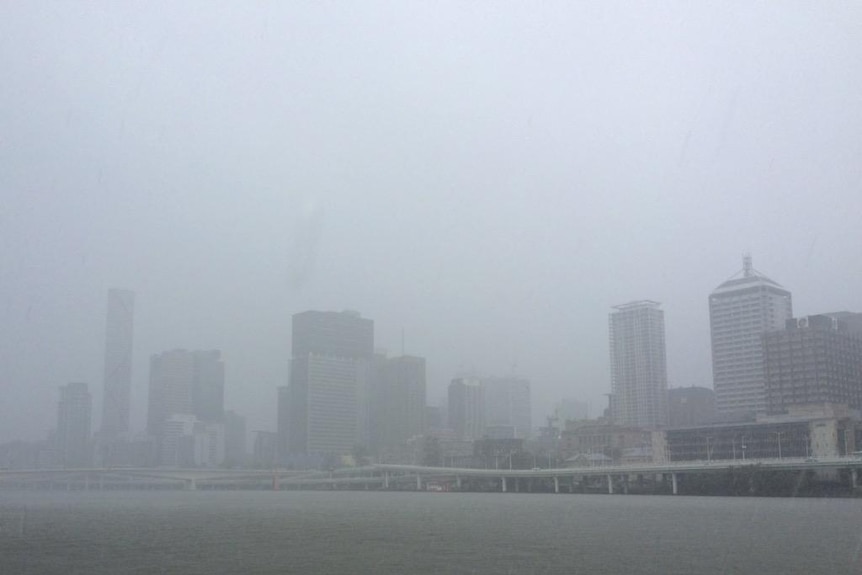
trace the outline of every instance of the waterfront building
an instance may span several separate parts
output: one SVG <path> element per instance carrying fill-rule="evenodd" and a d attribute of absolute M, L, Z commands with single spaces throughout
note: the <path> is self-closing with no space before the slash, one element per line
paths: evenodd
<path fill-rule="evenodd" d="M 664 315 L 658 302 L 643 300 L 616 306 L 609 317 L 610 353 L 612 392 L 611 417 L 617 425 L 633 427 L 659 427 L 667 424 L 667 381 Z"/>
<path fill-rule="evenodd" d="M 752 421 L 724 423 L 669 429 L 653 434 L 653 449 L 656 463 L 687 461 L 731 460 L 744 461 L 773 458 L 828 458 L 848 455 L 857 450 L 862 443 L 862 425 L 858 411 L 851 410 L 844 405 L 821 404 L 804 406 L 789 406 L 785 414 L 769 416 L 761 413 Z"/>
<path fill-rule="evenodd" d="M 352 311 L 336 312 L 308 311 L 294 315 L 290 380 L 286 398 L 287 451 L 289 455 L 346 455 L 352 453 L 356 446 L 369 446 L 369 432 L 368 379 L 374 346 L 374 322 Z"/>
<path fill-rule="evenodd" d="M 91 445 L 90 441 L 91 427 L 91 397 L 86 383 L 74 382 L 60 387 L 60 399 L 58 405 L 57 427 L 55 437 L 55 442 L 60 465 L 67 468 L 82 468 L 91 465 Z"/>
<path fill-rule="evenodd" d="M 108 291 L 105 339 L 102 416 L 100 434 L 104 440 L 115 440 L 119 437 L 128 436 L 130 429 L 129 423 L 131 399 L 130 395 L 133 340 L 134 306 L 135 293 L 129 290 L 113 288 Z"/>
<path fill-rule="evenodd" d="M 603 420 L 583 420 L 579 421 L 568 421 L 560 435 L 559 442 L 560 457 L 568 462 L 568 466 L 579 466 L 603 463 L 637 463 L 648 457 L 652 443 L 650 431 L 636 427 L 617 425 Z"/>
<path fill-rule="evenodd" d="M 853 314 L 831 314 L 827 315 L 815 315 L 787 320 L 785 329 L 764 334 L 765 382 L 767 409 L 769 413 L 783 413 L 791 406 L 828 403 L 843 404 L 855 409 L 862 409 L 862 333 L 854 331 Z"/>
<path fill-rule="evenodd" d="M 719 414 L 748 413 L 765 412 L 767 407 L 764 371 L 764 356 L 762 336 L 766 332 L 783 329 L 786 321 L 792 317 L 792 304 L 790 292 L 753 268 L 751 256 L 744 256 L 742 271 L 716 288 L 709 296 L 709 304 L 714 388 L 716 396 L 716 407 Z"/>

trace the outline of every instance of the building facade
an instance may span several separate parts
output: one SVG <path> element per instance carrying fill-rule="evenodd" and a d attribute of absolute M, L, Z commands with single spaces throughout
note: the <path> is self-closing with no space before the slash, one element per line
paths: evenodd
<path fill-rule="evenodd" d="M 100 429 L 103 439 L 115 439 L 129 434 L 130 402 L 134 315 L 134 292 L 122 289 L 109 289 L 108 294 L 104 360 L 102 417 Z"/>
<path fill-rule="evenodd" d="M 783 329 L 786 321 L 792 317 L 791 293 L 769 278 L 754 270 L 750 256 L 746 256 L 743 261 L 743 269 L 740 275 L 723 283 L 710 294 L 709 302 L 714 389 L 716 394 L 716 407 L 719 414 L 766 412 L 767 408 L 764 369 L 763 333 Z"/>
<path fill-rule="evenodd" d="M 224 382 L 224 367 L 219 351 L 192 351 L 176 349 L 151 356 L 147 424 L 147 432 L 156 440 L 157 463 L 161 465 L 179 465 L 183 463 L 205 461 L 204 465 L 220 465 L 224 458 L 224 413 L 223 404 Z M 221 445 L 214 445 L 206 450 L 213 457 L 189 456 L 188 442 L 193 441 L 196 434 L 205 435 Z"/>
<path fill-rule="evenodd" d="M 855 409 L 862 409 L 862 334 L 853 330 L 854 326 L 836 317 L 825 315 L 815 315 L 787 320 L 785 329 L 764 334 L 766 409 L 771 413 L 782 413 L 792 406 L 829 403 L 843 404 Z"/>
<path fill-rule="evenodd" d="M 671 429 L 653 434 L 653 448 L 656 463 L 687 461 L 736 460 L 740 462 L 763 459 L 796 458 L 829 458 L 849 455 L 857 450 L 862 441 L 862 424 L 859 419 L 859 412 L 842 405 L 822 404 L 818 406 L 791 407 L 786 414 L 778 416 L 759 415 L 755 421 L 717 424 Z"/>
<path fill-rule="evenodd" d="M 351 311 L 337 312 L 308 311 L 293 315 L 293 331 L 290 381 L 286 397 L 286 439 L 288 456 L 301 455 L 344 455 L 352 453 L 355 447 L 369 445 L 369 432 L 368 377 L 374 350 L 373 321 Z"/>
<path fill-rule="evenodd" d="M 379 358 L 371 383 L 371 410 L 372 448 L 378 455 L 405 446 L 410 439 L 423 434 L 425 430 L 426 390 L 426 367 L 424 358 L 411 356 L 403 356 L 391 358 Z"/>
<path fill-rule="evenodd" d="M 484 417 L 485 413 L 483 391 L 480 379 L 471 377 L 463 377 L 452 380 L 448 388 L 448 425 L 453 430 L 458 441 L 473 441 L 483 437 L 485 426 Z"/>
<path fill-rule="evenodd" d="M 634 427 L 653 428 L 667 424 L 667 380 L 664 315 L 658 302 L 644 300 L 616 306 L 609 317 L 610 353 L 612 392 L 612 419 L 617 425 Z"/>
<path fill-rule="evenodd" d="M 651 452 L 652 441 L 650 432 L 638 427 L 621 426 L 602 421 L 591 420 L 589 421 L 569 421 L 560 435 L 559 444 L 560 457 L 567 461 L 567 465 L 581 466 L 594 464 L 627 463 L 637 463 Z"/>
<path fill-rule="evenodd" d="M 60 400 L 58 406 L 58 413 L 56 435 L 56 443 L 59 462 L 64 468 L 82 468 L 91 465 L 91 397 L 86 383 L 75 382 L 60 387 Z"/>

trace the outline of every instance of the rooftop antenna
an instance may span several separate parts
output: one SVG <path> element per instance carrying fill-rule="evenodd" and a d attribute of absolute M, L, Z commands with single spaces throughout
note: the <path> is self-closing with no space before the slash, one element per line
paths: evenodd
<path fill-rule="evenodd" d="M 405 331 L 403 327 L 401 329 L 401 357 L 405 356 Z"/>
<path fill-rule="evenodd" d="M 750 253 L 745 253 L 743 256 L 743 277 L 751 277 L 753 269 L 752 262 L 752 257 Z"/>

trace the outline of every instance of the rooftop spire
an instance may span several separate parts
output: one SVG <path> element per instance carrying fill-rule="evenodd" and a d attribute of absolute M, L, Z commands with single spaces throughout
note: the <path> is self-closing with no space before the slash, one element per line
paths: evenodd
<path fill-rule="evenodd" d="M 752 257 L 750 253 L 743 254 L 743 273 L 744 277 L 752 277 L 753 273 Z"/>

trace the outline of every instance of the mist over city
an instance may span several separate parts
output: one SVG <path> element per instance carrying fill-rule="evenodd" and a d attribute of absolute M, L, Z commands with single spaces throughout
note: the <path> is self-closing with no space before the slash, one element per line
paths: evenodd
<path fill-rule="evenodd" d="M 850 2 L 311 2 L 8 2 L 0 6 L 0 568 L 2 573 L 671 573 L 861 573 L 862 525 L 862 4 Z"/>
<path fill-rule="evenodd" d="M 2 314 L 0 439 L 39 439 L 55 424 L 57 388 L 71 381 L 87 382 L 93 397 L 95 430 L 100 414 L 107 289 L 118 286 L 136 292 L 132 376 L 132 429 L 145 429 L 149 356 L 174 348 L 222 350 L 225 368 L 225 405 L 243 414 L 254 429 L 275 429 L 275 388 L 288 384 L 291 315 L 306 310 L 356 310 L 375 321 L 375 347 L 406 353 L 427 358 L 428 402 L 443 403 L 450 379 L 465 374 L 524 376 L 532 382 L 533 420 L 539 424 L 563 396 L 589 403 L 592 418 L 602 414 L 610 392 L 607 315 L 612 306 L 643 298 L 661 302 L 666 316 L 668 385 L 712 387 L 707 294 L 741 269 L 742 254 L 753 254 L 755 266 L 793 293 L 795 315 L 862 308 L 858 216 L 861 210 L 860 52 L 850 24 L 859 15 L 857 6 L 756 5 L 647 7 L 629 4 L 520 6 L 462 5 L 189 5 L 8 5 L 2 23 L 2 229 Z"/>

